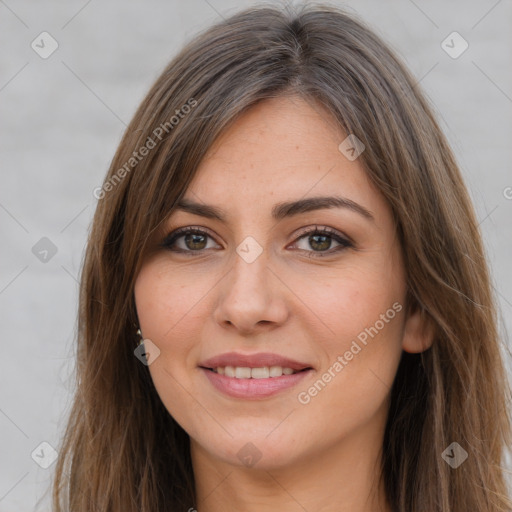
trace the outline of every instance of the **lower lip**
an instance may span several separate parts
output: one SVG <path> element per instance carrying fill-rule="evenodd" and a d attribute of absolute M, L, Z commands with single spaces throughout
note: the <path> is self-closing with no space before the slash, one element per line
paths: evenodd
<path fill-rule="evenodd" d="M 210 382 L 216 389 L 230 397 L 248 399 L 256 399 L 269 397 L 296 385 L 312 371 L 311 369 L 302 371 L 291 375 L 283 375 L 279 377 L 272 377 L 261 379 L 241 379 L 225 376 L 204 368 L 201 368 Z"/>

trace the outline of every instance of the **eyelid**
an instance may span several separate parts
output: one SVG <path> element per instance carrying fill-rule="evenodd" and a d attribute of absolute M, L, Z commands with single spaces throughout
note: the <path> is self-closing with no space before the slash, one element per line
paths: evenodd
<path fill-rule="evenodd" d="M 301 251 L 314 254 L 318 257 L 334 255 L 341 250 L 349 248 L 354 248 L 355 244 L 351 238 L 343 233 L 331 227 L 314 224 L 301 229 L 293 235 L 294 239 L 292 245 L 296 244 L 301 239 L 308 235 L 313 236 L 315 233 L 324 234 L 333 239 L 340 246 L 324 251 L 310 251 L 299 249 Z M 196 232 L 197 234 L 206 235 L 215 241 L 219 245 L 215 237 L 209 229 L 202 226 L 192 225 L 188 225 L 173 229 L 165 236 L 163 241 L 159 245 L 163 248 L 171 250 L 170 247 L 174 244 L 176 240 L 187 234 Z M 176 253 L 199 254 L 203 253 L 206 249 L 196 250 L 198 251 L 178 249 L 171 249 Z M 287 247 L 291 246 L 288 243 Z"/>
<path fill-rule="evenodd" d="M 209 229 L 202 226 L 194 225 L 188 225 L 183 227 L 175 228 L 171 228 L 168 234 L 164 237 L 163 241 L 159 244 L 161 247 L 166 248 L 173 242 L 180 237 L 190 232 L 194 232 L 195 231 L 206 234 L 211 238 L 216 241 L 216 236 Z M 193 251 L 186 251 L 189 252 L 195 252 Z"/>
<path fill-rule="evenodd" d="M 298 232 L 294 234 L 295 241 L 305 235 L 317 231 L 321 232 L 325 232 L 333 237 L 338 237 L 344 240 L 350 244 L 355 246 L 355 242 L 349 236 L 342 232 L 336 229 L 323 225 L 314 224 L 303 228 Z"/>

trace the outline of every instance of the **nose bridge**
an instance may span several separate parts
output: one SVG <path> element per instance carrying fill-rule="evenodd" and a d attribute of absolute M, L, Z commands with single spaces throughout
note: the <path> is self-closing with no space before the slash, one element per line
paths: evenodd
<path fill-rule="evenodd" d="M 281 322 L 286 316 L 286 309 L 277 290 L 274 276 L 268 267 L 269 261 L 268 255 L 269 250 L 264 248 L 254 239 L 247 237 L 237 247 L 231 262 L 231 269 L 221 290 L 221 295 L 215 317 L 219 323 L 227 322 L 244 331 L 251 331 L 259 322 Z"/>
<path fill-rule="evenodd" d="M 259 295 L 267 293 L 268 277 L 268 271 L 267 266 L 269 262 L 268 257 L 269 249 L 262 246 L 256 239 L 251 236 L 247 236 L 236 248 L 235 254 L 233 254 L 233 266 L 230 278 L 231 288 L 235 288 L 237 292 L 245 293 L 250 289 L 255 295 Z"/>

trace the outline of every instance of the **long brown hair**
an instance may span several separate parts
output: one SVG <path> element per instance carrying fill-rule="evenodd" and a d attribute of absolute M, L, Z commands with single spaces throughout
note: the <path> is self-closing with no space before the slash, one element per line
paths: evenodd
<path fill-rule="evenodd" d="M 369 177 L 389 203 L 398 227 L 407 276 L 409 311 L 419 309 L 434 329 L 433 346 L 419 354 L 403 353 L 391 393 L 391 404 L 384 438 L 382 476 L 389 501 L 396 512 L 500 512 L 512 510 L 503 464 L 505 448 L 511 445 L 511 424 L 507 405 L 510 389 L 502 358 L 495 302 L 481 239 L 473 208 L 453 155 L 421 90 L 395 54 L 362 22 L 333 6 L 310 4 L 286 9 L 263 5 L 240 12 L 199 34 L 173 59 L 153 85 L 126 130 L 101 189 L 82 270 L 78 326 L 76 391 L 56 466 L 53 493 L 54 512 L 154 512 L 186 510 L 197 506 L 187 433 L 172 418 L 158 396 L 146 366 L 135 357 L 137 317 L 132 289 L 151 236 L 187 189 L 204 154 L 229 123 L 260 100 L 291 94 L 324 105 L 347 134 L 355 134 L 367 147 L 360 157 Z M 454 441 L 469 454 L 466 460 L 455 469 L 441 455 Z"/>

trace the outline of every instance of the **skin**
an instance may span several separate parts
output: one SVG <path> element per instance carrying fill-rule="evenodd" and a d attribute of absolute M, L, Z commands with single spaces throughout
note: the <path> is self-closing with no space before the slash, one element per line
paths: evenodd
<path fill-rule="evenodd" d="M 184 198 L 221 207 L 228 218 L 225 223 L 182 211 L 172 212 L 136 279 L 135 298 L 142 334 L 160 348 L 160 354 L 148 367 L 163 405 L 190 436 L 199 512 L 236 511 L 339 511 L 361 512 L 392 511 L 377 478 L 391 387 L 403 351 L 420 352 L 428 348 L 432 341 L 417 312 L 405 317 L 406 280 L 401 251 L 388 204 L 367 178 L 360 158 L 350 162 L 337 148 L 346 136 L 322 107 L 295 97 L 277 97 L 258 103 L 237 120 L 210 148 Z M 266 399 L 248 400 L 225 397 L 210 384 L 197 364 L 212 356 L 233 351 L 245 353 L 272 352 L 309 363 L 314 369 L 299 385 Z M 374 222 L 347 208 L 322 209 L 275 221 L 270 214 L 275 203 L 317 196 L 329 196 L 335 192 L 358 203 L 374 214 Z M 346 352 L 364 329 L 374 325 L 396 302 L 403 307 L 362 348 L 307 404 L 298 402 L 298 393 L 306 391 Z M 190 257 L 157 246 L 170 231 L 187 226 L 199 226 L 212 234 L 197 246 L 182 237 L 175 243 L 184 250 L 197 252 Z M 330 237 L 324 246 L 299 230 L 329 227 L 352 240 L 355 247 L 332 252 L 340 244 Z M 262 247 L 262 253 L 250 264 L 237 254 L 236 248 L 249 235 Z M 252 467 L 246 466 L 237 454 L 250 441 L 261 458 Z"/>

